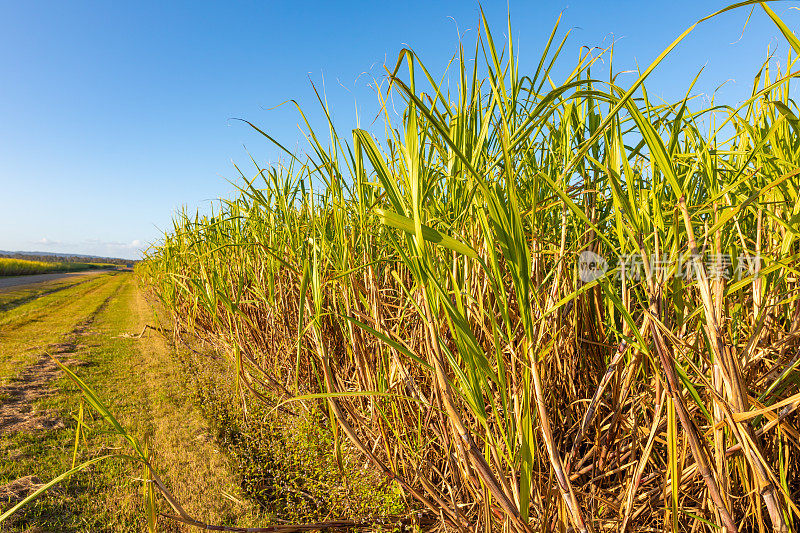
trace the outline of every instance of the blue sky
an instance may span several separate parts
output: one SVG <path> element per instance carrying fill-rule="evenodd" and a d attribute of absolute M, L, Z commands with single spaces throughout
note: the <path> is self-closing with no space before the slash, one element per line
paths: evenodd
<path fill-rule="evenodd" d="M 375 116 L 372 80 L 383 76 L 383 63 L 393 66 L 400 48 L 408 44 L 434 73 L 441 73 L 457 46 L 457 28 L 469 38 L 478 24 L 478 2 L 161 2 L 0 2 L 0 250 L 37 250 L 133 257 L 169 227 L 172 214 L 181 207 L 206 209 L 210 200 L 232 194 L 233 188 L 226 180 L 237 176 L 232 160 L 248 168 L 248 151 L 263 165 L 279 154 L 248 126 L 229 119 L 242 116 L 291 147 L 301 142 L 296 112 L 288 106 L 271 108 L 292 97 L 319 118 L 310 79 L 324 89 L 341 133 L 355 126 L 355 102 L 363 122 Z M 523 72 L 532 71 L 558 14 L 563 10 L 562 31 L 574 28 L 560 61 L 571 68 L 581 46 L 605 46 L 617 38 L 614 61 L 618 71 L 646 65 L 687 26 L 729 2 L 674 2 L 545 0 L 526 2 L 511 0 L 510 9 Z M 717 102 L 735 103 L 746 97 L 759 65 L 781 40 L 771 21 L 757 8 L 742 36 L 749 9 L 745 7 L 699 26 L 647 83 L 651 94 L 674 100 L 682 95 L 697 70 L 707 66 L 695 91 L 709 93 L 730 78 L 717 95 Z M 504 34 L 507 3 L 482 2 L 495 33 Z M 792 29 L 800 23 L 794 1 L 771 4 Z"/>

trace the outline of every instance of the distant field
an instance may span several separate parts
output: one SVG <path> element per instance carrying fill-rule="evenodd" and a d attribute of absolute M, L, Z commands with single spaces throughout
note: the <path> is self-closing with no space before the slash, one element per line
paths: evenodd
<path fill-rule="evenodd" d="M 80 271 L 98 268 L 116 267 L 116 265 L 93 263 L 55 262 L 48 262 L 34 261 L 6 258 L 0 258 L 0 277 L 60 272 L 69 272 Z"/>

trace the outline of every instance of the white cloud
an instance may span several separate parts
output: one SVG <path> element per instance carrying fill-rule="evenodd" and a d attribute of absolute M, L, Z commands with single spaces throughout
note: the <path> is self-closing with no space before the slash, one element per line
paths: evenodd
<path fill-rule="evenodd" d="M 140 239 L 134 239 L 130 241 L 113 241 L 96 238 L 87 238 L 80 241 L 60 241 L 45 237 L 38 239 L 22 242 L 9 249 L 32 252 L 36 251 L 88 255 L 100 257 L 121 257 L 127 259 L 139 258 L 143 250 L 147 248 L 147 242 Z"/>
<path fill-rule="evenodd" d="M 98 242 L 97 244 L 103 246 L 107 246 L 112 248 L 129 249 L 137 249 L 141 247 L 141 240 L 136 239 L 128 243 L 122 242 Z"/>
<path fill-rule="evenodd" d="M 96 247 L 100 247 L 112 249 L 117 249 L 134 250 L 142 247 L 142 240 L 136 239 L 130 242 L 114 241 L 105 241 L 95 238 L 85 239 L 84 244 Z"/>

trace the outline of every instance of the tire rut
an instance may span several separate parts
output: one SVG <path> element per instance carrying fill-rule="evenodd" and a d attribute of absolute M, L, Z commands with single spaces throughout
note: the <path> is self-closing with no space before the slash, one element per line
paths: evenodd
<path fill-rule="evenodd" d="M 86 318 L 79 323 L 66 335 L 61 343 L 51 344 L 45 352 L 41 354 L 36 362 L 23 369 L 18 376 L 7 385 L 0 389 L 0 435 L 22 431 L 31 432 L 64 428 L 64 423 L 56 413 L 50 410 L 37 411 L 34 406 L 36 401 L 54 393 L 55 389 L 50 383 L 60 374 L 61 370 L 51 355 L 59 358 L 62 363 L 68 366 L 82 366 L 89 364 L 73 356 L 86 346 L 79 342 L 81 337 L 89 334 L 88 329 L 120 289 L 120 284 Z"/>

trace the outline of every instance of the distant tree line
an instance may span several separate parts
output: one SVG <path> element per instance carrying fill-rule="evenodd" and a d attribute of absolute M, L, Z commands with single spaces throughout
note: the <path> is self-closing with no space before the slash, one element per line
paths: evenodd
<path fill-rule="evenodd" d="M 4 257 L 32 261 L 37 261 L 51 263 L 102 263 L 120 265 L 122 266 L 136 263 L 138 261 L 118 258 L 99 257 L 93 256 L 65 255 L 34 254 L 26 253 L 6 253 L 0 252 L 0 257 Z"/>

